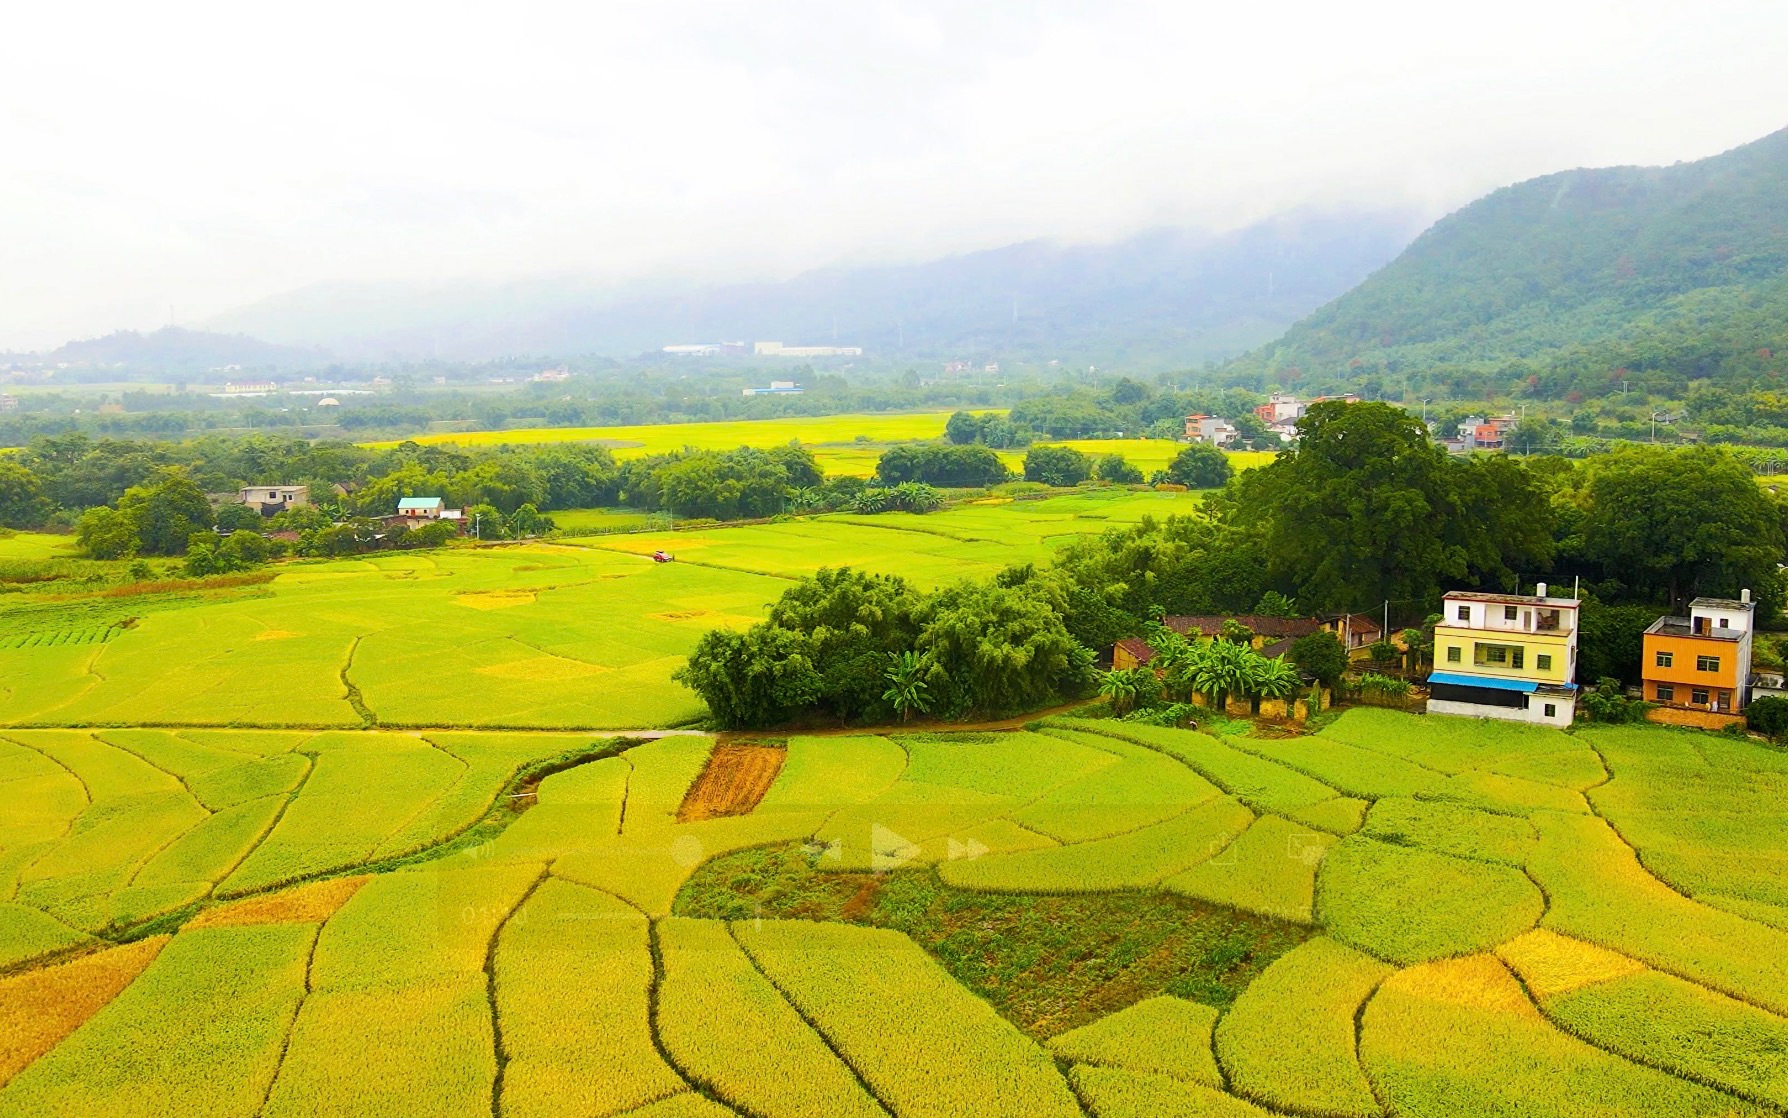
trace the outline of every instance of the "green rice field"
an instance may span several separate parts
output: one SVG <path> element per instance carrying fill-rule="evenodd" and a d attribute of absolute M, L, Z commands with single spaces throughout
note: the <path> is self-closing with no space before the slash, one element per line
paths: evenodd
<path fill-rule="evenodd" d="M 1049 558 L 1066 540 L 1196 507 L 1201 495 L 1091 489 L 1037 500 L 990 498 L 927 515 L 833 515 L 669 532 L 608 509 L 566 514 L 572 526 L 611 534 L 276 565 L 263 577 L 209 583 L 15 582 L 0 598 L 0 1117 L 50 1115 L 1116 1116 L 1780 1115 L 1788 1112 L 1788 755 L 1754 740 L 1649 726 L 1556 729 L 1356 708 L 1301 734 L 1207 733 L 1072 716 L 986 731 L 883 730 L 760 739 L 770 783 L 737 800 L 699 701 L 669 678 L 703 631 L 755 622 L 792 579 L 826 565 L 893 569 L 926 586 Z M 0 535 L 0 561 L 86 571 L 61 536 Z"/>
<path fill-rule="evenodd" d="M 1656 727 L 1574 732 L 1356 709 L 1313 737 L 1268 739 L 1055 716 L 1016 731 L 798 736 L 772 740 L 781 768 L 763 798 L 683 822 L 687 799 L 714 746 L 706 734 L 229 727 L 12 728 L 0 735 L 0 1115 L 1118 1115 L 1770 1115 L 1788 1111 L 1788 931 L 1770 921 L 1766 866 L 1788 851 L 1777 817 L 1756 810 L 1788 765 L 1759 743 Z M 1645 816 L 1682 789 L 1694 789 L 1681 824 Z M 1722 880 L 1722 850 L 1752 854 Z"/>
<path fill-rule="evenodd" d="M 1010 563 L 1047 560 L 1059 544 L 1082 535 L 1195 507 L 1196 494 L 1094 490 L 1038 500 L 996 499 L 928 515 L 824 516 L 769 524 L 567 538 L 561 542 L 381 554 L 355 559 L 285 563 L 266 584 L 184 595 L 0 594 L 0 726 L 254 725 L 318 729 L 368 726 L 615 729 L 678 726 L 700 719 L 705 708 L 669 676 L 705 630 L 756 622 L 790 580 L 823 567 L 889 568 L 922 585 L 990 575 Z M 26 555 L 59 554 L 65 538 L 21 533 L 0 539 L 0 548 Z M 646 557 L 662 547 L 678 558 L 658 565 Z"/>

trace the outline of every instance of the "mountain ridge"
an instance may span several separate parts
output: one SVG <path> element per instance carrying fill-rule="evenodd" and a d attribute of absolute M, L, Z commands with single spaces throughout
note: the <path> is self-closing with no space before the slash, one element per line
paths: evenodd
<path fill-rule="evenodd" d="M 1599 374 L 1656 371 L 1672 376 L 1710 375 L 1706 345 L 1682 353 L 1682 344 L 1716 333 L 1723 363 L 1760 348 L 1788 322 L 1788 300 L 1788 128 L 1707 159 L 1661 167 L 1570 169 L 1503 187 L 1440 219 L 1391 261 L 1346 293 L 1292 325 L 1280 338 L 1237 360 L 1237 369 L 1257 368 L 1270 379 L 1358 377 L 1372 371 L 1410 374 L 1447 365 L 1492 369 L 1513 363 L 1607 362 Z M 1566 391 L 1583 391 L 1597 373 L 1581 370 L 1551 378 Z M 1545 379 L 1547 367 L 1529 373 Z"/>
<path fill-rule="evenodd" d="M 639 292 L 576 280 L 535 280 L 481 292 L 446 285 L 406 296 L 385 288 L 306 289 L 221 315 L 209 324 L 291 344 L 313 345 L 363 360 L 419 355 L 479 359 L 522 353 L 638 356 L 668 344 L 732 340 L 864 346 L 868 359 L 1049 359 L 1178 368 L 1234 355 L 1272 337 L 1297 317 L 1342 291 L 1389 258 L 1415 234 L 1422 221 L 1407 210 L 1288 214 L 1224 235 L 1160 227 L 1105 246 L 1032 241 L 915 264 L 820 268 L 789 279 Z M 330 333 L 319 322 L 332 318 L 366 325 Z"/>

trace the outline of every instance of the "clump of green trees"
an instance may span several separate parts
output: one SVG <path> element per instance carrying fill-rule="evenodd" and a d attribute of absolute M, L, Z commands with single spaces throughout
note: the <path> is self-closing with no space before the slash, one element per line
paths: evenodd
<path fill-rule="evenodd" d="M 766 727 L 816 717 L 854 723 L 887 721 L 921 712 L 947 718 L 1009 715 L 1084 694 L 1093 684 L 1093 654 L 1064 628 L 1058 585 L 1020 567 L 985 582 L 965 581 L 927 593 L 896 576 L 826 569 L 786 590 L 765 621 L 743 632 L 716 629 L 705 635 L 675 677 L 703 697 L 718 722 L 729 727 Z"/>
<path fill-rule="evenodd" d="M 1010 479 L 1010 473 L 994 452 L 985 446 L 922 443 L 894 446 L 884 452 L 878 460 L 876 477 L 884 486 L 894 486 L 907 482 L 917 482 L 941 488 L 983 488 L 1003 483 Z"/>

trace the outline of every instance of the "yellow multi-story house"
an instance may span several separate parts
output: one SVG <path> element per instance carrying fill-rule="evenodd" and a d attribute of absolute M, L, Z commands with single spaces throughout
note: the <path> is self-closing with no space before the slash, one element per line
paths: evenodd
<path fill-rule="evenodd" d="M 1575 600 L 1548 597 L 1544 582 L 1530 595 L 1456 591 L 1443 597 L 1443 614 L 1434 634 L 1434 668 L 1429 678 L 1430 698 L 1426 708 L 1431 712 L 1532 722 L 1562 727 L 1571 725 L 1575 710 L 1579 603 Z"/>

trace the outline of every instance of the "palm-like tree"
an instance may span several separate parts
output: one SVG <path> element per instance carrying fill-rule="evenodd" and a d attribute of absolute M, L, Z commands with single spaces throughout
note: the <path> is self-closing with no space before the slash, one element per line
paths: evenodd
<path fill-rule="evenodd" d="M 1160 673 L 1165 691 L 1170 699 L 1177 700 L 1183 699 L 1190 688 L 1190 679 L 1197 657 L 1196 646 L 1171 629 L 1157 626 L 1152 631 L 1147 641 L 1156 654 L 1150 662 L 1150 667 Z"/>
<path fill-rule="evenodd" d="M 1301 676 L 1296 667 L 1282 656 L 1269 659 L 1263 658 L 1258 668 L 1254 693 L 1265 699 L 1289 699 L 1301 685 Z"/>
<path fill-rule="evenodd" d="M 929 659 L 913 651 L 890 654 L 885 676 L 890 685 L 882 697 L 892 704 L 901 717 L 903 723 L 908 722 L 913 711 L 924 713 L 929 710 L 929 688 L 924 678 L 930 667 Z"/>
<path fill-rule="evenodd" d="M 1222 710 L 1231 694 L 1246 693 L 1253 676 L 1251 660 L 1257 661 L 1262 658 L 1251 649 L 1241 645 L 1219 640 L 1213 640 L 1197 646 L 1197 660 L 1190 674 L 1190 681 L 1195 689 L 1209 697 L 1214 708 Z"/>
<path fill-rule="evenodd" d="M 1138 677 L 1147 669 L 1132 668 L 1107 671 L 1101 676 L 1099 694 L 1109 700 L 1114 711 L 1120 715 L 1128 713 L 1134 706 L 1143 689 L 1142 680 Z"/>

